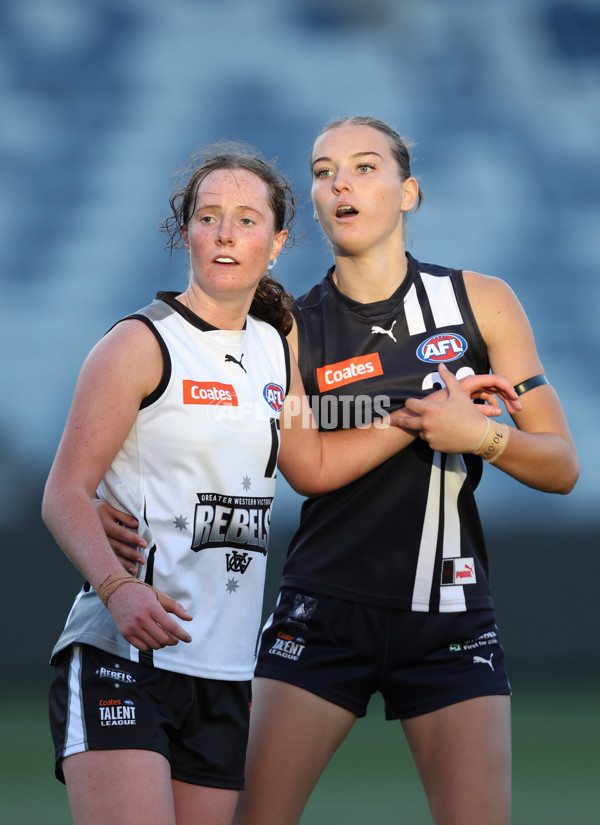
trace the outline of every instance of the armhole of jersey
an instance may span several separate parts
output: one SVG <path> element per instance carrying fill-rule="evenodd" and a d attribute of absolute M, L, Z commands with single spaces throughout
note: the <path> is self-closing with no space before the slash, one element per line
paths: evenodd
<path fill-rule="evenodd" d="M 310 360 L 310 350 L 307 344 L 307 338 L 305 322 L 301 312 L 297 309 L 292 312 L 297 328 L 297 361 L 300 372 L 305 388 L 305 393 L 310 394 L 310 390 L 306 381 L 306 376 L 310 371 L 311 367 Z"/>
<path fill-rule="evenodd" d="M 291 381 L 291 369 L 290 350 L 290 346 L 284 334 L 279 330 L 277 330 L 280 336 L 282 342 L 285 365 L 286 378 L 285 395 L 286 397 L 289 392 Z"/>
<path fill-rule="evenodd" d="M 452 269 L 452 279 L 459 303 L 464 307 L 464 314 L 469 316 L 465 319 L 472 335 L 476 338 L 478 343 L 489 367 L 489 358 L 487 354 L 487 346 L 480 330 L 469 299 L 464 281 L 464 275 L 462 270 L 458 270 Z"/>
<path fill-rule="evenodd" d="M 142 401 L 140 405 L 140 409 L 144 409 L 157 401 L 165 391 L 170 380 L 172 368 L 170 355 L 168 349 L 164 340 L 150 319 L 146 316 L 142 314 L 136 313 L 121 319 L 122 321 L 129 320 L 138 320 L 145 324 L 155 337 L 159 345 L 162 354 L 163 368 L 161 378 L 156 388 L 147 396 Z"/>

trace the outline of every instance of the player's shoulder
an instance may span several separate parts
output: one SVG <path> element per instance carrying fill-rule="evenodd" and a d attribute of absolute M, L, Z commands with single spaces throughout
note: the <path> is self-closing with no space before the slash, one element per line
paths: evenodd
<path fill-rule="evenodd" d="M 515 293 L 506 281 L 498 277 L 484 274 L 470 270 L 463 270 L 463 277 L 466 289 L 470 299 L 492 300 L 511 301 L 515 299 Z"/>
<path fill-rule="evenodd" d="M 334 269 L 332 267 L 326 277 L 314 285 L 306 292 L 294 299 L 292 310 L 294 314 L 300 313 L 318 306 L 326 299 L 330 291 L 328 288 L 328 278 L 329 274 Z"/>

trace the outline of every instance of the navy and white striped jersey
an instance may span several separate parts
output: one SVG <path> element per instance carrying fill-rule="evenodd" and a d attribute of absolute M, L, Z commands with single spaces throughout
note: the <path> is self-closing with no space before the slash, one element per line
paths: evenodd
<path fill-rule="evenodd" d="M 433 451 L 420 439 L 365 476 L 334 492 L 304 501 L 299 528 L 290 545 L 281 585 L 379 606 L 418 611 L 449 612 L 491 606 L 485 545 L 473 493 L 481 475 L 482 460 L 472 455 L 448 455 Z M 324 280 L 296 301 L 294 312 L 299 332 L 299 362 L 304 384 L 322 429 L 353 426 L 402 405 L 407 397 L 422 397 L 441 384 L 437 366 L 442 360 L 459 378 L 469 373 L 488 373 L 489 367 L 486 347 L 469 304 L 461 271 L 420 263 L 408 254 L 408 271 L 404 282 L 388 300 L 363 305 L 344 296 L 336 287 L 330 270 Z"/>

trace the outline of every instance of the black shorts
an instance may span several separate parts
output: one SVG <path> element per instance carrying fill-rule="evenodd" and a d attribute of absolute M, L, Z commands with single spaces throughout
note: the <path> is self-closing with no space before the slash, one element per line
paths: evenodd
<path fill-rule="evenodd" d="M 500 643 L 493 609 L 447 613 L 426 613 L 387 609 L 284 588 L 281 593 L 274 613 L 263 629 L 255 675 L 278 680 L 298 686 L 351 711 L 359 717 L 365 716 L 370 696 L 378 690 L 384 696 L 386 719 L 402 719 L 417 716 L 471 698 L 488 695 L 511 695 L 503 649 Z"/>
<path fill-rule="evenodd" d="M 243 789 L 244 767 L 248 735 L 251 683 L 205 679 L 158 669 L 124 659 L 87 645 L 74 645 L 57 654 L 50 691 L 50 724 L 55 747 L 55 774 L 63 783 L 62 760 L 69 755 L 90 750 L 134 749 L 156 751 L 169 759 L 173 779 L 197 785 L 238 790 Z"/>

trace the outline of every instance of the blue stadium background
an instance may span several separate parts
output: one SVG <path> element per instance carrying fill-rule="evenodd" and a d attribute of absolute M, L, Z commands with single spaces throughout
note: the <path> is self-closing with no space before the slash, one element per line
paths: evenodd
<path fill-rule="evenodd" d="M 425 192 L 425 206 L 409 220 L 410 248 L 420 260 L 473 269 L 505 278 L 516 290 L 532 322 L 545 368 L 563 401 L 581 456 L 581 479 L 570 497 L 554 497 L 525 488 L 489 467 L 478 496 L 490 543 L 494 589 L 514 668 L 553 676 L 557 663 L 579 679 L 598 674 L 596 584 L 599 578 L 598 401 L 600 214 L 600 4 L 594 0 L 286 0 L 169 0 L 25 0 L 0 4 L 0 283 L 0 343 L 4 362 L 0 414 L 0 522 L 9 610 L 14 632 L 5 641 L 4 658 L 24 679 L 47 678 L 44 662 L 80 580 L 39 523 L 40 494 L 64 424 L 76 376 L 84 356 L 114 320 L 146 303 L 159 288 L 183 289 L 187 268 L 183 255 L 170 262 L 157 226 L 166 209 L 171 175 L 197 146 L 223 138 L 244 139 L 272 158 L 292 180 L 301 204 L 295 229 L 304 239 L 278 263 L 277 276 L 297 295 L 323 276 L 331 257 L 311 218 L 308 161 L 312 138 L 329 118 L 366 113 L 386 120 L 414 142 L 414 170 Z M 269 600 L 287 539 L 295 524 L 299 500 L 282 482 L 275 524 Z"/>

